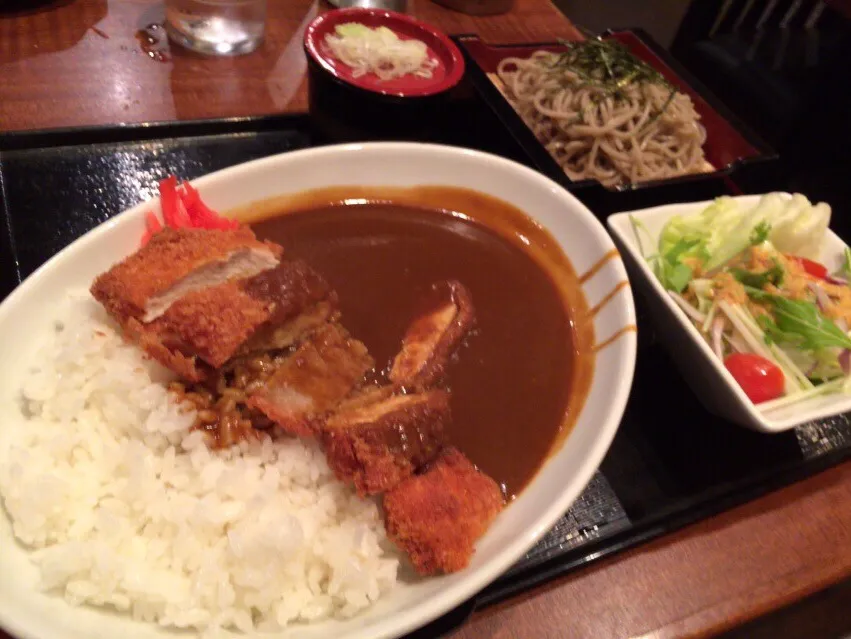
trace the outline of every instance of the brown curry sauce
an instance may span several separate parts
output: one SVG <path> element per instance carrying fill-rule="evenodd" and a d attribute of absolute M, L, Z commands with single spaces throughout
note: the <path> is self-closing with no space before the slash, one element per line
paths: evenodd
<path fill-rule="evenodd" d="M 451 279 L 459 280 L 471 291 L 478 324 L 450 365 L 448 373 L 453 421 L 449 434 L 452 443 L 499 483 L 509 497 L 518 494 L 570 430 L 585 401 L 593 373 L 594 327 L 576 273 L 552 236 L 521 211 L 504 202 L 473 191 L 443 187 L 392 188 L 340 187 L 287 196 L 253 204 L 232 213 L 251 224 L 258 237 L 280 243 L 289 258 L 301 258 L 324 275 L 338 294 L 344 322 L 351 334 L 364 342 L 380 367 L 387 366 L 399 348 L 403 333 L 430 294 L 432 284 Z"/>

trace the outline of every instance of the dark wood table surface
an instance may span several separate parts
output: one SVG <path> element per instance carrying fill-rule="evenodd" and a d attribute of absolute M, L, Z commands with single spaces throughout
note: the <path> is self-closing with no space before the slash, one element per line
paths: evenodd
<path fill-rule="evenodd" d="M 142 0 L 58 0 L 50 10 L 22 9 L 15 15 L 2 13 L 10 0 L 0 1 L 0 129 L 9 130 L 131 122 L 254 115 L 307 110 L 305 75 L 306 63 L 302 48 L 303 28 L 328 5 L 306 0 L 270 0 L 267 37 L 260 50 L 251 55 L 232 58 L 213 58 L 195 55 L 176 47 L 169 51 L 161 28 L 147 31 L 162 41 L 149 56 L 140 44 L 138 30 L 163 22 L 162 1 Z M 546 0 L 519 0 L 509 16 L 475 19 L 442 8 L 430 2 L 416 0 L 410 13 L 454 33 L 476 32 L 493 41 L 525 41 L 577 37 L 577 30 Z M 29 0 L 13 0 L 26 6 Z"/>
<path fill-rule="evenodd" d="M 453 635 L 457 639 L 517 639 L 706 636 L 734 627 L 845 579 L 851 575 L 851 462 L 765 497 L 579 571 L 479 613 Z M 144 51 L 136 32 L 162 20 L 162 3 L 155 0 L 59 0 L 50 4 L 0 2 L 0 131 L 88 125 L 252 115 L 307 110 L 301 37 L 305 24 L 327 6 L 305 0 L 270 0 L 267 41 L 257 53 L 239 58 L 210 59 L 169 48 L 164 41 L 151 46 L 164 55 Z M 538 41 L 577 35 L 574 26 L 547 0 L 518 0 L 511 14 L 479 19 L 448 11 L 426 0 L 413 0 L 412 13 L 451 33 L 476 32 L 493 42 Z"/>

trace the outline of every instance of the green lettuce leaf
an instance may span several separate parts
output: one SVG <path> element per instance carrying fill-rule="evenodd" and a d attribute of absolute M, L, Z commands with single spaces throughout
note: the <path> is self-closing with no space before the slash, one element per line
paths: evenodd
<path fill-rule="evenodd" d="M 768 284 L 772 284 L 776 286 L 780 286 L 785 275 L 785 271 L 777 259 L 774 259 L 772 268 L 762 272 L 754 272 L 739 268 L 730 268 L 729 271 L 737 281 L 747 286 L 759 289 L 763 289 Z"/>
<path fill-rule="evenodd" d="M 762 302 L 768 302 L 772 308 L 773 319 L 764 315 L 758 320 L 762 329 L 772 340 L 806 350 L 816 350 L 837 347 L 851 350 L 851 339 L 831 320 L 823 315 L 815 304 L 807 301 L 789 299 L 762 291 L 745 285 L 746 292 L 752 299 Z"/>

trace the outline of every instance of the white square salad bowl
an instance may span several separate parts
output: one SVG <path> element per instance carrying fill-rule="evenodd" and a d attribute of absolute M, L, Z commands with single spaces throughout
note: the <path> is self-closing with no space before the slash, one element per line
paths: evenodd
<path fill-rule="evenodd" d="M 455 574 L 427 579 L 400 580 L 397 588 L 364 612 L 348 620 L 331 620 L 292 626 L 279 633 L 262 637 L 360 639 L 396 638 L 432 620 L 475 594 L 516 562 L 561 517 L 582 491 L 603 459 L 620 423 L 632 382 L 636 353 L 635 312 L 624 266 L 602 224 L 578 200 L 548 178 L 508 160 L 465 149 L 404 143 L 332 146 L 287 153 L 222 170 L 193 181 L 205 201 L 214 209 L 224 211 L 276 196 L 332 186 L 404 186 L 434 185 L 465 187 L 497 197 L 521 209 L 550 232 L 579 273 L 591 272 L 582 285 L 590 308 L 606 298 L 607 302 L 593 319 L 597 344 L 617 334 L 621 336 L 599 351 L 588 397 L 571 433 L 552 454 L 525 490 L 506 508 L 479 543 L 470 567 Z M 6 433 L 26 426 L 17 398 L 22 370 L 51 330 L 53 310 L 66 291 L 89 287 L 93 277 L 136 249 L 145 228 L 144 213 L 159 206 L 156 198 L 125 211 L 74 242 L 27 279 L 0 306 L 0 460 L 8 446 Z M 104 610 L 68 605 L 61 596 L 38 591 L 38 575 L 24 548 L 16 543 L 6 513 L 0 510 L 0 627 L 23 639 L 127 639 L 186 636 Z"/>
<path fill-rule="evenodd" d="M 765 412 L 750 400 L 685 313 L 666 292 L 649 265 L 633 229 L 631 217 L 642 225 L 642 242 L 655 248 L 665 224 L 673 217 L 697 214 L 711 205 L 711 201 L 667 205 L 619 213 L 608 218 L 607 224 L 624 256 L 633 284 L 645 297 L 658 334 L 667 347 L 682 374 L 707 410 L 742 426 L 765 433 L 775 433 L 785 431 L 805 423 L 851 410 L 851 396 L 843 394 L 824 395 Z M 832 273 L 841 266 L 846 245 L 837 235 L 828 229 L 825 236 L 819 261 Z M 750 195 L 733 198 L 745 208 L 755 207 L 762 195 Z"/>

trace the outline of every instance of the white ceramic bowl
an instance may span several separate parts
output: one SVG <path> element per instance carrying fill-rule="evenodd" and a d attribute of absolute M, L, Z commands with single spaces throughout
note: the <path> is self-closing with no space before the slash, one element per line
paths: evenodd
<path fill-rule="evenodd" d="M 761 432 L 777 433 L 811 421 L 851 410 L 851 396 L 838 394 L 819 397 L 785 408 L 763 411 L 750 400 L 683 311 L 665 291 L 642 255 L 629 218 L 634 217 L 645 225 L 654 242 L 653 247 L 647 246 L 648 240 L 642 237 L 645 251 L 654 250 L 663 227 L 670 218 L 676 215 L 686 216 L 700 212 L 712 203 L 712 201 L 668 205 L 620 213 L 608 218 L 607 223 L 626 260 L 633 283 L 645 296 L 658 333 L 665 343 L 684 376 L 707 410 L 738 424 Z M 841 264 L 845 243 L 832 231 L 828 230 L 820 259 L 830 272 L 834 272 Z M 761 195 L 736 197 L 746 207 L 756 206 Z"/>
<path fill-rule="evenodd" d="M 215 209 L 226 210 L 269 197 L 327 186 L 414 186 L 426 184 L 465 187 L 484 192 L 516 205 L 546 227 L 561 245 L 579 274 L 588 270 L 615 247 L 603 227 L 581 203 L 555 183 L 533 171 L 504 159 L 458 148 L 400 143 L 337 146 L 287 153 L 223 170 L 194 181 L 204 199 Z M 519 497 L 504 511 L 481 541 L 469 569 L 451 575 L 405 583 L 363 614 L 345 622 L 330 621 L 290 629 L 278 636 L 292 638 L 378 639 L 399 636 L 434 619 L 478 592 L 512 565 L 562 516 L 591 478 L 607 450 L 619 424 L 631 386 L 636 352 L 635 332 L 628 332 L 598 353 L 590 393 L 573 430 Z M 144 228 L 143 213 L 152 206 L 146 202 L 130 209 L 82 237 L 46 263 L 0 305 L 0 446 L 5 446 L 3 433 L 23 426 L 16 399 L 22 369 L 49 328 L 52 304 L 69 288 L 88 287 L 93 277 L 136 248 Z M 36 592 L 36 572 L 21 547 L 15 545 L 7 518 L 0 515 L 0 626 L 25 639 L 136 639 L 175 636 L 167 631 L 95 609 L 70 607 L 62 598 Z M 624 288 L 594 318 L 595 333 L 600 342 L 636 320 L 630 288 Z M 627 277 L 623 262 L 616 256 L 583 285 L 588 302 L 593 306 Z"/>

